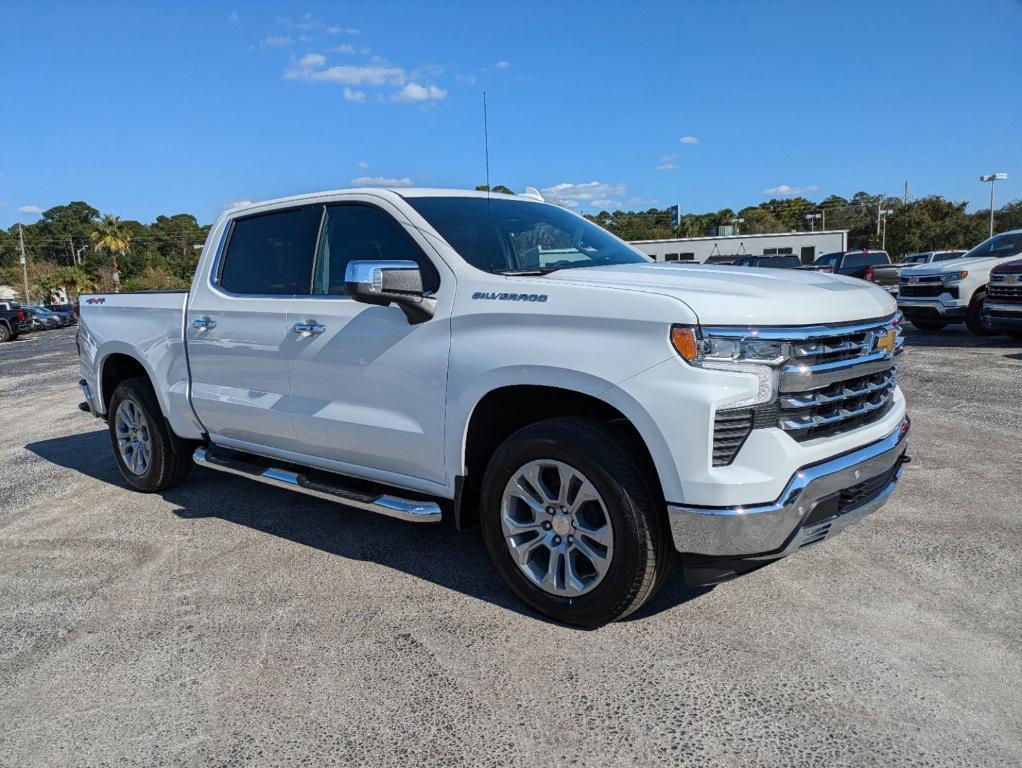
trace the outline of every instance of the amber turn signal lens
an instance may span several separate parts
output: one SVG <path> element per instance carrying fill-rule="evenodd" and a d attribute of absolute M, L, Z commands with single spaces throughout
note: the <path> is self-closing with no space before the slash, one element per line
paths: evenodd
<path fill-rule="evenodd" d="M 692 362 L 697 358 L 698 354 L 697 340 L 694 328 L 677 326 L 671 329 L 670 337 L 672 344 L 678 353 L 687 361 Z"/>

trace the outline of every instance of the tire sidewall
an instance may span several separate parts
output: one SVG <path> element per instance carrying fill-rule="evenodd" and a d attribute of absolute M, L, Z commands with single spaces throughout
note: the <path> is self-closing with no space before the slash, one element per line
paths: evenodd
<path fill-rule="evenodd" d="M 986 290 L 982 289 L 977 291 L 972 300 L 967 311 L 966 325 L 973 334 L 979 336 L 987 336 L 996 335 L 997 331 L 983 322 L 982 311 L 986 296 Z"/>
<path fill-rule="evenodd" d="M 161 431 L 147 399 L 139 395 L 129 382 L 118 386 L 111 398 L 108 414 L 108 427 L 115 460 L 119 470 L 126 481 L 137 490 L 150 491 L 155 489 L 159 484 L 161 469 L 164 463 L 164 448 Z M 126 400 L 130 400 L 144 415 L 150 438 L 150 461 L 142 475 L 136 475 L 125 465 L 118 447 L 116 431 L 116 416 L 118 408 Z"/>
<path fill-rule="evenodd" d="M 576 624 L 594 626 L 607 622 L 605 616 L 626 599 L 639 567 L 645 567 L 646 551 L 640 551 L 641 513 L 614 473 L 582 448 L 553 438 L 513 436 L 496 451 L 484 478 L 481 497 L 481 523 L 487 548 L 495 566 L 514 592 L 525 602 L 538 611 Z M 515 562 L 507 546 L 501 525 L 501 508 L 503 493 L 507 483 L 520 467 L 534 460 L 555 460 L 563 462 L 582 472 L 593 484 L 603 499 L 613 527 L 614 555 L 607 574 L 592 591 L 577 597 L 560 597 L 547 593 L 530 581 Z"/>
<path fill-rule="evenodd" d="M 14 336 L 10 329 L 4 324 L 0 323 L 0 343 L 2 343 L 13 340 Z"/>

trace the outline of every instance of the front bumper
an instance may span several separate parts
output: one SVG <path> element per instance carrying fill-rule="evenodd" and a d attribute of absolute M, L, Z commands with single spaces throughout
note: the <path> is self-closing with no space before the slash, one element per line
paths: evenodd
<path fill-rule="evenodd" d="M 709 556 L 770 560 L 786 556 L 804 546 L 821 541 L 851 525 L 882 506 L 893 491 L 902 471 L 910 422 L 907 417 L 883 439 L 835 458 L 800 469 L 793 475 L 777 500 L 762 504 L 727 507 L 668 505 L 668 514 L 675 546 L 678 552 Z"/>
<path fill-rule="evenodd" d="M 989 322 L 992 328 L 999 330 L 1022 330 L 1022 304 L 995 303 L 988 301 L 984 302 L 983 315 Z"/>
<path fill-rule="evenodd" d="M 898 296 L 898 308 L 908 320 L 916 319 L 925 320 L 940 320 L 951 321 L 964 319 L 967 313 L 968 305 L 959 303 L 947 304 L 937 298 L 924 298 L 912 299 Z"/>

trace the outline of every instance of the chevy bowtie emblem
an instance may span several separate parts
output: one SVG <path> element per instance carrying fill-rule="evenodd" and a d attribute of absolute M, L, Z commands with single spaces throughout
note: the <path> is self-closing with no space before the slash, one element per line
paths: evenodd
<path fill-rule="evenodd" d="M 920 278 L 916 277 L 910 277 L 909 279 L 909 283 L 915 285 L 913 284 L 918 284 Z"/>
<path fill-rule="evenodd" d="M 1020 275 L 1014 274 L 1010 274 L 1005 277 L 1005 283 L 1015 283 L 1020 282 Z"/>
<path fill-rule="evenodd" d="M 896 334 L 895 330 L 891 329 L 885 332 L 877 334 L 874 349 L 889 354 L 893 352 L 896 344 Z"/>

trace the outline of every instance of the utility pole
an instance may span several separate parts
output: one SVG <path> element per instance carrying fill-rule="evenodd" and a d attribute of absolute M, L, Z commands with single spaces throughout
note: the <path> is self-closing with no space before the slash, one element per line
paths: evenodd
<path fill-rule="evenodd" d="M 907 205 L 909 201 L 909 182 L 907 179 L 904 183 L 903 203 Z"/>
<path fill-rule="evenodd" d="M 29 285 L 27 271 L 27 262 L 25 252 L 25 250 L 22 225 L 19 223 L 18 227 L 19 231 L 20 253 L 20 261 L 23 268 L 23 273 L 25 296 L 25 303 L 28 304 L 31 302 L 31 298 L 29 294 Z"/>
<path fill-rule="evenodd" d="M 993 237 L 994 229 L 994 185 L 997 180 L 1007 180 L 1007 173 L 1001 172 L 981 176 L 980 179 L 983 182 L 989 182 L 991 186 L 990 191 L 990 206 L 989 229 L 989 236 Z"/>
<path fill-rule="evenodd" d="M 893 214 L 895 211 L 888 209 L 881 211 L 883 218 L 882 235 L 881 250 L 886 250 L 886 220 L 887 216 Z"/>

